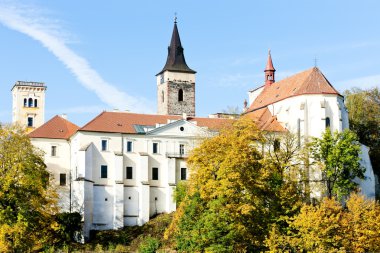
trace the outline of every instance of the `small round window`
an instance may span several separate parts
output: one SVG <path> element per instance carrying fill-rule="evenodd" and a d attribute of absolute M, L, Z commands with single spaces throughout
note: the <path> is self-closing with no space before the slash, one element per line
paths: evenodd
<path fill-rule="evenodd" d="M 184 127 L 181 126 L 180 129 L 180 131 L 184 131 Z"/>

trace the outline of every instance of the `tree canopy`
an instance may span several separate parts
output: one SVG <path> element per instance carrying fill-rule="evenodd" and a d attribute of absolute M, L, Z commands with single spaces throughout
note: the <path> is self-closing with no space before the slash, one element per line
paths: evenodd
<path fill-rule="evenodd" d="M 349 113 L 349 120 L 350 128 L 358 135 L 359 141 L 370 148 L 369 154 L 374 171 L 379 177 L 380 173 L 380 91 L 378 87 L 364 90 L 358 88 L 354 88 L 350 90 L 345 91 L 345 96 L 346 98 L 345 103 Z"/>
<path fill-rule="evenodd" d="M 305 204 L 302 208 L 300 213 L 291 220 L 288 220 L 290 228 L 286 233 L 282 233 L 274 226 L 266 243 L 272 253 L 277 252 L 313 252 L 317 253 L 326 252 L 380 252 L 380 226 L 378 225 L 380 221 L 380 205 L 373 200 L 368 200 L 358 194 L 353 194 L 347 201 L 345 207 L 334 199 L 326 198 L 322 201 L 320 205 L 314 206 Z"/>
<path fill-rule="evenodd" d="M 20 252 L 36 250 L 40 248 L 47 243 L 52 243 L 54 236 L 54 231 L 58 229 L 58 225 L 55 221 L 54 215 L 57 211 L 56 198 L 56 193 L 49 185 L 49 174 L 46 169 L 43 159 L 43 154 L 34 148 L 29 139 L 21 128 L 14 126 L 0 126 L 0 235 L 0 251 L 4 252 L 11 251 Z"/>
<path fill-rule="evenodd" d="M 219 135 L 204 141 L 198 148 L 194 149 L 188 160 L 188 165 L 192 172 L 188 185 L 187 194 L 178 208 L 172 223 L 166 233 L 166 237 L 175 237 L 177 250 L 186 252 L 203 251 L 213 252 L 252 251 L 262 250 L 263 242 L 272 223 L 281 223 L 283 218 L 296 212 L 301 205 L 300 190 L 295 182 L 286 176 L 285 170 L 289 168 L 287 162 L 279 163 L 270 157 L 266 157 L 262 147 L 266 145 L 262 134 L 251 120 L 243 118 L 237 121 L 232 126 L 221 131 Z"/>
<path fill-rule="evenodd" d="M 328 197 L 336 197 L 341 198 L 350 194 L 354 190 L 356 189 L 357 185 L 353 180 L 357 177 L 361 179 L 364 179 L 365 168 L 361 166 L 359 154 L 360 154 L 360 145 L 358 142 L 356 134 L 347 129 L 342 132 L 337 132 L 331 133 L 330 129 L 326 129 L 321 139 L 316 138 L 311 144 L 311 154 L 314 160 L 320 164 L 319 168 L 322 170 L 322 180 L 325 184 Z"/>

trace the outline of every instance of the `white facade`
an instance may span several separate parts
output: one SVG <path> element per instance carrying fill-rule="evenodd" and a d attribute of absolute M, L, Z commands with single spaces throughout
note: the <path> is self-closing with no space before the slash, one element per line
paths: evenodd
<path fill-rule="evenodd" d="M 38 148 L 44 152 L 44 161 L 53 179 L 54 185 L 56 188 L 59 195 L 59 200 L 58 204 L 62 212 L 69 212 L 70 210 L 70 156 L 70 142 L 66 140 L 62 139 L 36 138 L 31 138 L 33 145 Z"/>
<path fill-rule="evenodd" d="M 141 225 L 157 214 L 175 211 L 176 207 L 173 197 L 173 192 L 176 185 L 180 180 L 186 180 L 189 175 L 185 159 L 189 151 L 195 147 L 203 137 L 214 133 L 184 120 L 179 120 L 156 128 L 143 134 L 128 134 L 97 132 L 79 131 L 71 138 L 71 145 L 72 193 L 72 205 L 73 211 L 78 211 L 84 216 L 84 234 L 87 239 L 91 230 L 116 229 L 124 226 Z M 126 171 L 131 169 L 131 173 Z"/>
<path fill-rule="evenodd" d="M 331 130 L 340 132 L 349 127 L 348 117 L 348 113 L 344 103 L 344 98 L 336 94 L 306 94 L 304 95 L 292 96 L 271 104 L 267 106 L 273 116 L 276 116 L 278 121 L 284 128 L 297 135 L 301 144 L 307 139 L 313 137 L 320 138 L 327 127 L 330 127 Z M 375 198 L 375 178 L 368 153 L 368 148 L 362 145 L 361 154 L 362 165 L 366 168 L 365 180 L 356 179 L 361 189 L 362 193 L 371 198 Z M 264 89 L 264 87 L 259 88 L 251 91 L 248 94 L 250 100 L 249 102 L 251 105 Z M 313 179 L 318 179 L 322 176 L 319 171 L 312 171 L 309 176 Z M 314 191 L 311 197 L 321 197 L 320 192 Z"/>

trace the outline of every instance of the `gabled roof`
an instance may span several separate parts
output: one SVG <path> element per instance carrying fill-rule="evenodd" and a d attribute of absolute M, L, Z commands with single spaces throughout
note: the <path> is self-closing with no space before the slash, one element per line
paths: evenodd
<path fill-rule="evenodd" d="M 333 94 L 341 96 L 338 91 L 334 89 L 330 83 L 317 67 L 312 68 L 294 75 L 282 80 L 274 83 L 269 86 L 265 86 L 262 92 L 258 96 L 255 100 L 250 106 L 246 113 L 253 111 L 290 97 L 307 94 Z"/>
<path fill-rule="evenodd" d="M 69 139 L 79 128 L 78 126 L 65 119 L 60 116 L 57 115 L 45 123 L 41 126 L 30 133 L 27 135 L 31 138 L 39 138 L 60 139 Z"/>
<path fill-rule="evenodd" d="M 246 116 L 254 120 L 260 130 L 271 132 L 286 132 L 287 130 L 281 126 L 281 124 L 277 121 L 277 117 L 273 116 L 272 115 L 267 107 L 260 109 L 246 114 Z"/>
<path fill-rule="evenodd" d="M 158 75 L 166 71 L 182 72 L 189 73 L 195 73 L 197 72 L 193 70 L 188 67 L 185 60 L 184 51 L 183 47 L 182 47 L 180 38 L 177 26 L 177 22 L 175 21 L 171 40 L 170 45 L 168 48 L 168 55 L 166 63 L 164 67 L 157 75 Z"/>
<path fill-rule="evenodd" d="M 173 134 L 173 130 L 177 131 L 184 131 L 182 130 L 178 130 L 179 125 L 180 126 L 184 126 L 188 129 L 196 129 L 198 133 L 206 133 L 207 131 L 205 128 L 198 126 L 193 122 L 182 119 L 181 119 L 156 128 L 146 133 L 147 135 L 168 134 Z M 186 134 L 188 134 L 188 132 L 183 132 Z"/>
<path fill-rule="evenodd" d="M 145 127 L 154 127 L 158 124 L 167 124 L 171 121 L 177 120 L 181 120 L 183 117 L 176 115 L 165 115 L 145 114 L 141 114 L 125 112 L 108 112 L 104 111 L 83 127 L 78 130 L 83 131 L 100 132 L 117 133 L 124 133 L 133 134 L 144 133 L 143 131 L 139 131 L 139 129 L 143 129 Z M 206 127 L 212 130 L 218 130 L 222 128 L 227 124 L 229 124 L 234 121 L 230 119 L 209 118 L 187 117 L 187 121 L 196 123 L 197 126 L 202 127 Z"/>

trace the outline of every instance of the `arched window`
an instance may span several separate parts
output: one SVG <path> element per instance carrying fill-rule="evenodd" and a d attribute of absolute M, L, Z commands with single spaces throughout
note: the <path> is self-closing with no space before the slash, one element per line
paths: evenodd
<path fill-rule="evenodd" d="M 328 128 L 330 128 L 330 118 L 328 117 L 326 117 L 325 127 Z"/>
<path fill-rule="evenodd" d="M 33 100 L 34 99 L 30 98 L 28 100 L 28 107 L 33 107 Z"/>
<path fill-rule="evenodd" d="M 28 99 L 24 98 L 24 107 L 28 106 L 27 105 L 27 100 Z"/>
<path fill-rule="evenodd" d="M 183 101 L 183 91 L 181 88 L 178 92 L 178 101 Z"/>
<path fill-rule="evenodd" d="M 38 107 L 37 100 L 36 98 L 34 101 L 34 107 Z"/>
<path fill-rule="evenodd" d="M 164 91 L 163 90 L 161 95 L 162 97 L 162 103 L 164 103 Z"/>

